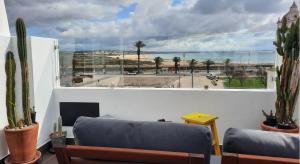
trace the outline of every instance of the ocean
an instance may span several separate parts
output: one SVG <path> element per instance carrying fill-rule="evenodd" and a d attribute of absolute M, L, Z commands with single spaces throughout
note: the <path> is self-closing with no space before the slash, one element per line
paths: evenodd
<path fill-rule="evenodd" d="M 217 63 L 222 63 L 228 58 L 233 63 L 247 63 L 251 64 L 262 63 L 275 63 L 276 57 L 276 52 L 272 51 L 221 51 L 217 51 L 215 52 L 152 52 L 145 55 L 147 55 L 153 57 L 153 58 L 158 56 L 163 58 L 166 59 L 171 59 L 175 57 L 180 57 L 182 61 L 183 60 L 188 60 L 195 59 L 198 61 L 204 61 L 209 59 Z"/>
<path fill-rule="evenodd" d="M 276 53 L 277 52 L 269 50 L 271 51 L 220 51 L 186 52 L 160 52 L 156 51 L 148 52 L 141 52 L 141 55 L 145 56 L 148 58 L 153 58 L 153 59 L 158 56 L 163 58 L 164 59 L 172 59 L 175 57 L 180 57 L 182 61 L 183 60 L 188 60 L 195 59 L 199 62 L 202 62 L 209 59 L 215 62 L 216 63 L 224 63 L 225 59 L 230 59 L 231 64 L 232 63 L 251 64 L 275 64 L 276 58 Z M 60 54 L 61 60 L 65 60 L 62 62 L 70 64 L 72 63 L 72 58 L 73 52 L 71 52 L 61 51 Z M 129 51 L 124 54 L 135 54 L 135 51 Z"/>

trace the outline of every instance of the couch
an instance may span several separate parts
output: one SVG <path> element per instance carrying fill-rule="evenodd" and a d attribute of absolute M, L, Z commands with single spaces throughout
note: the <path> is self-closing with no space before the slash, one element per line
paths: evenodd
<path fill-rule="evenodd" d="M 223 147 L 222 164 L 294 164 L 299 163 L 299 135 L 288 134 L 277 132 L 272 132 L 257 130 L 240 129 L 230 128 L 225 132 L 223 143 Z"/>
<path fill-rule="evenodd" d="M 55 150 L 59 164 L 89 163 L 110 164 L 141 163 L 174 164 L 210 164 L 210 159 L 212 142 L 210 130 L 205 126 L 181 124 L 168 122 L 155 122 L 131 121 L 112 119 L 91 118 L 85 117 L 81 117 L 76 120 L 73 129 L 73 131 L 77 145 L 69 146 L 56 147 Z"/>

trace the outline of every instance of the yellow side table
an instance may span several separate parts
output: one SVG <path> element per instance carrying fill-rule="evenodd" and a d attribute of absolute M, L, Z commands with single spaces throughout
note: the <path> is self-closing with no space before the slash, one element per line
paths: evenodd
<path fill-rule="evenodd" d="M 219 118 L 217 117 L 209 114 L 199 113 L 195 113 L 197 112 L 193 113 L 192 113 L 182 116 L 182 119 L 185 120 L 185 123 L 190 124 L 196 124 L 201 125 L 210 126 L 212 132 L 213 138 L 213 143 L 212 143 L 214 147 L 215 153 L 215 154 L 220 156 L 221 155 L 221 151 L 219 145 L 219 140 L 216 125 L 215 120 Z"/>

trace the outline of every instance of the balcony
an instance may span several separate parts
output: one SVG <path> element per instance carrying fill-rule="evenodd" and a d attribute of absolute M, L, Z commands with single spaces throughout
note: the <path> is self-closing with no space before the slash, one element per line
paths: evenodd
<path fill-rule="evenodd" d="M 276 90 L 276 67 L 283 63 L 273 45 L 267 45 L 267 50 L 256 45 L 275 39 L 275 32 L 276 22 L 272 21 L 274 29 L 272 35 L 267 34 L 263 35 L 265 31 L 255 33 L 258 37 L 243 32 L 242 26 L 234 32 L 225 32 L 207 35 L 204 31 L 196 31 L 195 35 L 189 34 L 183 37 L 177 34 L 165 36 L 160 39 L 156 36 L 144 36 L 146 46 L 135 46 L 139 40 L 122 31 L 107 38 L 98 36 L 100 40 L 95 39 L 89 28 L 85 35 L 80 29 L 63 29 L 59 35 L 49 29 L 51 35 L 47 32 L 43 35 L 43 30 L 48 30 L 42 22 L 32 20 L 27 15 L 28 25 L 27 45 L 29 78 L 29 97 L 31 105 L 35 107 L 36 114 L 36 120 L 39 124 L 37 143 L 37 148 L 42 151 L 49 148 L 50 140 L 49 136 L 53 131 L 53 127 L 59 116 L 63 115 L 63 131 L 67 132 L 67 141 L 73 141 L 75 137 L 73 133 L 73 126 L 67 126 L 65 121 L 69 120 L 78 115 L 88 115 L 93 109 L 97 109 L 95 117 L 112 117 L 118 120 L 156 122 L 161 119 L 182 125 L 184 121 L 181 116 L 194 112 L 211 114 L 218 117 L 216 121 L 218 136 L 221 148 L 226 132 L 230 128 L 260 130 L 261 124 L 265 119 L 262 110 L 274 112 L 277 95 Z M 29 4 L 25 3 L 24 9 L 20 3 L 8 1 L 0 0 L 0 22 L 4 22 L 0 27 L 0 51 L 3 55 L 0 59 L 0 79 L 6 79 L 6 73 L 4 67 L 6 60 L 5 54 L 9 51 L 14 52 L 16 61 L 15 90 L 16 101 L 15 107 L 18 119 L 23 117 L 21 67 L 19 59 L 18 40 L 10 26 L 14 26 L 14 16 L 13 12 L 16 7 L 24 10 L 22 14 L 26 13 Z M 4 128 L 8 125 L 6 113 L 6 95 L 7 87 L 3 81 L 0 85 L 0 160 L 4 160 L 9 154 Z M 197 44 L 199 40 L 209 48 L 215 47 L 215 50 L 202 49 L 184 49 L 184 45 L 192 47 Z M 294 114 L 294 118 L 299 127 L 299 98 L 298 96 Z M 104 22 L 89 17 L 90 22 L 85 22 L 89 18 L 81 18 L 82 23 L 87 26 L 94 21 Z M 107 48 L 105 44 L 110 38 L 115 42 L 114 47 Z M 283 15 L 280 11 L 272 12 L 265 15 L 271 17 Z M 169 14 L 183 9 L 174 4 Z M 49 156 L 52 161 L 56 160 L 55 156 L 44 153 L 45 160 Z M 193 2 L 182 2 L 183 7 L 192 10 L 188 4 Z M 216 41 L 214 45 L 208 40 L 219 37 L 221 41 Z M 280 2 L 284 11 L 291 5 Z M 76 38 L 68 36 L 73 30 L 77 31 Z M 230 46 L 238 44 L 250 46 L 242 46 L 235 49 Z M 91 104 L 96 104 L 96 108 L 85 106 L 84 103 Z M 40 34 L 47 37 L 35 37 L 30 34 Z M 80 103 L 85 107 L 78 109 L 76 103 Z M 248 43 L 248 38 L 253 39 L 255 43 Z M 187 17 L 196 13 L 183 13 Z M 270 24 L 264 24 L 255 28 L 262 28 Z M 235 12 L 230 9 L 221 12 Z M 254 18 L 246 16 L 249 22 Z M 110 33 L 103 28 L 103 34 Z M 153 15 L 153 19 L 158 19 L 158 15 Z M 72 106 L 63 107 L 67 103 Z M 186 26 L 187 31 L 192 30 Z M 58 3 L 63 6 L 68 4 Z M 217 14 L 219 18 L 225 18 Z M 166 28 L 172 28 L 165 24 Z M 241 17 L 247 15 L 243 13 Z M 190 22 L 194 26 L 198 25 Z M 180 50 L 175 48 L 180 46 Z M 142 57 L 137 60 L 138 56 Z"/>

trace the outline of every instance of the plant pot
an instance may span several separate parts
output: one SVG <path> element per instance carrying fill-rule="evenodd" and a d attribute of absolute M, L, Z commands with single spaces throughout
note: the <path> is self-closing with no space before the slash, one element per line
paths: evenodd
<path fill-rule="evenodd" d="M 36 112 L 31 112 L 31 118 L 33 123 L 36 123 Z"/>
<path fill-rule="evenodd" d="M 66 141 L 66 137 L 67 133 L 68 132 L 64 131 L 62 136 L 58 136 L 53 134 L 55 133 L 51 133 L 50 136 L 51 142 L 53 146 L 58 145 L 65 145 Z"/>
<path fill-rule="evenodd" d="M 282 129 L 278 128 L 275 126 L 270 126 L 265 124 L 265 122 L 262 122 L 261 125 L 261 129 L 265 131 L 272 131 L 276 132 L 291 133 L 299 133 L 299 127 L 297 127 L 290 129 Z"/>
<path fill-rule="evenodd" d="M 53 147 L 56 146 L 64 146 L 66 143 L 66 139 L 67 133 L 68 132 L 64 131 L 62 136 L 58 136 L 53 134 L 55 133 L 51 133 L 50 136 L 52 147 L 50 150 L 50 152 L 53 152 L 54 153 Z"/>
<path fill-rule="evenodd" d="M 263 122 L 264 124 L 269 126 L 273 127 L 277 125 L 277 121 L 276 118 L 271 117 L 267 117 L 266 121 Z"/>
<path fill-rule="evenodd" d="M 10 154 L 11 161 L 14 163 L 24 163 L 29 162 L 35 159 L 37 152 L 36 145 L 37 147 L 37 141 L 39 125 L 38 123 L 35 123 L 30 126 L 22 129 L 10 129 L 6 128 L 4 129 L 5 133 L 5 135 L 9 150 Z"/>

